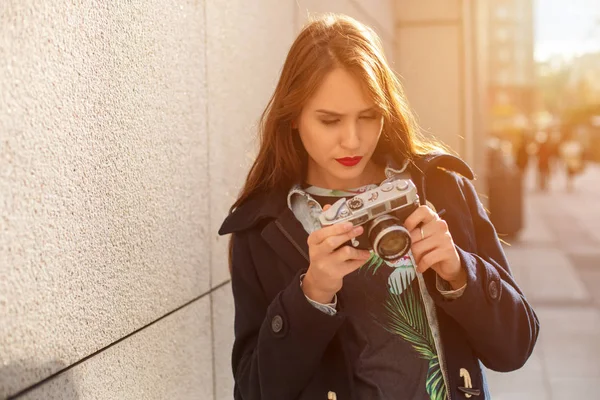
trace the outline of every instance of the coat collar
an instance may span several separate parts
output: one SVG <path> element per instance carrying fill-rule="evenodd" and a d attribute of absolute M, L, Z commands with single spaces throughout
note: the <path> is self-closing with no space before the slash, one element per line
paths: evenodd
<path fill-rule="evenodd" d="M 266 192 L 259 193 L 250 198 L 230 213 L 225 219 L 218 231 L 219 235 L 223 235 L 243 231 L 251 228 L 261 223 L 262 221 L 277 218 L 287 206 L 286 201 L 286 193 L 281 191 L 276 191 L 268 193 Z"/>
<path fill-rule="evenodd" d="M 409 166 L 413 179 L 418 175 L 426 176 L 429 171 L 439 168 L 458 173 L 459 174 L 470 180 L 476 179 L 473 171 L 466 162 L 457 156 L 447 153 L 435 152 L 416 156 L 411 162 Z"/>
<path fill-rule="evenodd" d="M 287 205 L 285 192 L 277 191 L 270 193 L 261 193 L 253 197 L 237 208 L 225 219 L 219 231 L 220 236 L 259 227 L 261 236 L 294 273 L 301 269 L 306 269 L 309 264 L 309 257 L 307 240 L 308 234 Z"/>

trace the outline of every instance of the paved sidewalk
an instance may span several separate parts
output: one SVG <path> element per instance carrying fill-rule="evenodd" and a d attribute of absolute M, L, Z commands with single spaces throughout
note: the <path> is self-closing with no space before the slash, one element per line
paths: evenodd
<path fill-rule="evenodd" d="M 526 365 L 520 370 L 509 373 L 487 372 L 492 396 L 495 400 L 546 399 L 555 400 L 600 399 L 600 166 L 592 165 L 577 179 L 575 193 L 566 193 L 565 177 L 561 174 L 553 178 L 549 193 L 540 193 L 534 189 L 534 171 L 528 176 L 525 194 L 525 230 L 505 248 L 515 276 L 540 318 L 541 332 L 535 351 Z"/>

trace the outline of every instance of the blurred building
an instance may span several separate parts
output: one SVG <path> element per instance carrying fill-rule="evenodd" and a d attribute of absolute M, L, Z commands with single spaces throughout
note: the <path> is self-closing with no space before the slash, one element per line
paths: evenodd
<path fill-rule="evenodd" d="M 587 157 L 600 162 L 600 52 L 588 53 L 575 58 L 571 61 L 567 76 L 564 93 L 568 105 L 562 115 L 562 123 L 574 131 L 578 140 L 582 142 L 587 149 Z"/>
<path fill-rule="evenodd" d="M 564 57 L 558 56 L 537 64 L 539 100 L 538 109 L 547 116 L 546 123 L 542 123 L 538 118 L 538 126 L 556 130 L 559 136 L 569 132 L 582 142 L 588 151 L 588 156 L 596 160 L 600 160 L 600 73 L 600 52 L 592 52 L 573 57 Z"/>
<path fill-rule="evenodd" d="M 396 36 L 395 69 L 402 78 L 408 98 L 418 117 L 421 126 L 429 134 L 441 140 L 470 164 L 478 176 L 485 176 L 485 146 L 487 134 L 487 63 L 488 57 L 487 40 L 487 1 L 472 1 L 396 0 L 395 25 Z M 484 190 L 482 180 L 477 180 L 476 184 L 480 190 Z"/>
<path fill-rule="evenodd" d="M 533 12 L 533 0 L 490 0 L 487 18 L 489 53 L 489 61 L 488 65 L 489 77 L 488 98 L 490 109 L 490 128 L 493 133 L 501 135 L 516 129 L 524 128 L 529 126 L 534 111 L 535 101 L 534 27 Z"/>
<path fill-rule="evenodd" d="M 566 93 L 569 99 L 569 103 L 570 107 L 583 107 L 600 104 L 600 52 L 584 54 L 572 60 L 566 84 Z"/>

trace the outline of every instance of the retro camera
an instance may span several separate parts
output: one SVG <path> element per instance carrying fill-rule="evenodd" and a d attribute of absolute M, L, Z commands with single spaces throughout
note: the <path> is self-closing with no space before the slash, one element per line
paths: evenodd
<path fill-rule="evenodd" d="M 365 192 L 348 199 L 342 198 L 336 202 L 327 210 L 321 213 L 319 220 L 323 227 L 344 222 L 352 222 L 354 226 L 364 225 L 364 230 L 362 234 L 350 242 L 345 243 L 360 249 L 374 250 L 377 255 L 387 261 L 396 261 L 407 253 L 411 245 L 410 234 L 403 225 L 405 220 L 419 205 L 419 199 L 414 183 L 408 179 L 397 179 L 386 181 L 376 188 Z"/>

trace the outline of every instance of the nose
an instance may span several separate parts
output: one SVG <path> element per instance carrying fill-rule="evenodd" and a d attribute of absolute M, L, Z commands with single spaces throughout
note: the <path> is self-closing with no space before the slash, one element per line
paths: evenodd
<path fill-rule="evenodd" d="M 351 121 L 353 122 L 348 122 L 347 126 L 345 126 L 341 134 L 342 135 L 341 142 L 341 147 L 350 150 L 354 150 L 359 148 L 360 143 L 359 132 L 359 128 L 357 122 Z"/>

